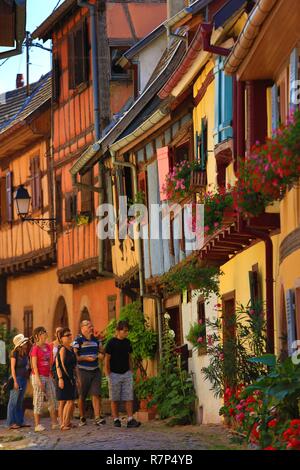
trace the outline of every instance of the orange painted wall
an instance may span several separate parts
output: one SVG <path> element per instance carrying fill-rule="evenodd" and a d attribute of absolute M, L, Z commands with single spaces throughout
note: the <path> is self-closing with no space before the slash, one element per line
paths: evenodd
<path fill-rule="evenodd" d="M 74 333 L 78 331 L 81 314 L 84 307 L 88 309 L 91 319 L 94 324 L 96 330 L 101 331 L 105 328 L 108 322 L 108 304 L 107 297 L 117 295 L 116 306 L 117 318 L 119 315 L 120 305 L 119 290 L 115 285 L 114 279 L 104 279 L 93 282 L 86 283 L 82 285 L 74 286 L 73 293 L 73 322 L 72 327 Z"/>

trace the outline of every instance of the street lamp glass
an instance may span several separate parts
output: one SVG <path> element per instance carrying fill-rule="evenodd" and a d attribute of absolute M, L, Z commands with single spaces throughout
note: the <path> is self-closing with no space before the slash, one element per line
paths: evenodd
<path fill-rule="evenodd" d="M 30 202 L 31 198 L 26 188 L 22 185 L 20 185 L 17 189 L 14 199 L 15 199 L 16 208 L 18 216 L 22 216 L 26 217 L 28 215 L 29 211 Z"/>

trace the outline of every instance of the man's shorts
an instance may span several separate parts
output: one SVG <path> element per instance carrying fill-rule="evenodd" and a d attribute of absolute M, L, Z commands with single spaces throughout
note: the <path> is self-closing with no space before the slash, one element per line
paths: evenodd
<path fill-rule="evenodd" d="M 79 387 L 78 393 L 79 391 L 79 397 L 85 400 L 89 396 L 101 396 L 101 373 L 99 369 L 91 370 L 78 369 Z"/>
<path fill-rule="evenodd" d="M 109 385 L 110 399 L 113 401 L 133 401 L 133 375 L 130 370 L 123 374 L 114 373 L 112 372 L 109 377 Z"/>

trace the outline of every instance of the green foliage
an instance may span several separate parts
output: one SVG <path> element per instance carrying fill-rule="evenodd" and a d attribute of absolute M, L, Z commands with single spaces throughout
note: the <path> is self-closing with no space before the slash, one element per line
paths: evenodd
<path fill-rule="evenodd" d="M 150 397 L 153 397 L 156 381 L 156 377 L 148 377 L 143 380 L 144 379 L 141 379 L 137 382 L 135 382 L 135 391 L 136 395 L 139 400 L 146 399 Z"/>
<path fill-rule="evenodd" d="M 250 384 L 261 376 L 266 374 L 266 366 L 263 364 L 249 361 L 249 359 L 265 353 L 266 347 L 266 323 L 264 319 L 263 305 L 259 301 L 255 306 L 249 302 L 247 306 L 238 305 L 235 312 L 227 324 L 225 334 L 222 336 L 223 320 L 222 316 L 214 321 L 207 320 L 207 326 L 213 334 L 207 334 L 207 352 L 209 356 L 209 365 L 203 368 L 202 371 L 206 380 L 210 381 L 212 388 L 216 397 L 222 397 L 227 386 L 233 388 L 238 384 Z"/>
<path fill-rule="evenodd" d="M 191 324 L 189 332 L 186 338 L 193 346 L 194 349 L 206 352 L 206 325 L 204 321 L 203 323 L 201 319 L 197 322 L 193 322 L 195 323 Z"/>
<path fill-rule="evenodd" d="M 276 362 L 274 365 L 274 356 L 273 359 L 273 364 L 269 373 L 265 376 L 261 377 L 246 389 L 250 393 L 253 389 L 261 391 L 269 409 L 271 408 L 275 408 L 280 419 L 297 418 L 299 417 L 299 407 L 298 405 L 300 397 L 300 364 L 293 364 L 292 359 L 288 358 L 282 363 Z M 265 363 L 270 361 L 271 355 L 266 358 L 260 358 L 259 360 Z"/>
<path fill-rule="evenodd" d="M 218 191 L 214 193 L 209 191 L 204 195 L 204 225 L 205 225 L 204 229 L 206 233 L 210 235 L 216 230 L 222 226 L 225 209 L 226 210 L 230 209 L 233 214 L 233 197 L 231 191 L 226 192 L 222 187 Z"/>
<path fill-rule="evenodd" d="M 182 368 L 181 355 L 175 353 L 175 347 L 174 338 L 171 334 L 168 322 L 168 315 L 166 314 L 164 319 L 163 338 L 163 353 L 160 363 L 158 375 L 154 380 L 154 388 L 153 399 L 148 406 L 156 405 L 161 419 L 171 418 L 169 422 L 170 425 L 183 424 L 189 424 L 193 422 L 194 416 L 194 408 L 196 397 L 191 375 Z"/>
<path fill-rule="evenodd" d="M 132 355 L 133 361 L 133 365 L 135 370 L 139 369 L 144 378 L 147 374 L 142 362 L 145 360 L 154 358 L 157 347 L 157 335 L 151 327 L 150 327 L 148 319 L 144 315 L 140 302 L 135 302 L 124 306 L 126 307 L 121 308 L 120 316 L 119 320 L 126 320 L 129 324 L 129 331 L 128 338 L 131 342 L 133 351 Z M 105 337 L 105 345 L 108 341 L 115 336 L 117 321 L 113 319 L 106 328 Z"/>
<path fill-rule="evenodd" d="M 162 281 L 166 290 L 171 293 L 181 291 L 187 289 L 192 285 L 195 290 L 199 290 L 201 295 L 207 300 L 212 294 L 218 295 L 219 291 L 219 280 L 220 272 L 219 268 L 213 267 L 202 267 L 198 266 L 196 260 L 175 270 L 173 270 L 167 273 L 162 277 Z"/>

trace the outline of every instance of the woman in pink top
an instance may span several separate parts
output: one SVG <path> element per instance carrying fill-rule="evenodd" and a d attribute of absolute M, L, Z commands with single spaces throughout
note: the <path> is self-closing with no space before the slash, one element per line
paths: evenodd
<path fill-rule="evenodd" d="M 30 354 L 32 366 L 32 373 L 31 378 L 33 390 L 33 403 L 34 409 L 35 431 L 40 432 L 45 430 L 45 427 L 40 424 L 40 417 L 42 413 L 44 398 L 46 396 L 52 423 L 52 429 L 58 429 L 56 407 L 57 409 L 55 386 L 51 376 L 52 356 L 52 347 L 46 342 L 47 338 L 47 333 L 44 327 L 38 327 L 33 332 L 34 344 L 31 350 Z"/>

